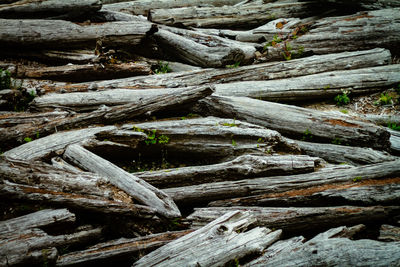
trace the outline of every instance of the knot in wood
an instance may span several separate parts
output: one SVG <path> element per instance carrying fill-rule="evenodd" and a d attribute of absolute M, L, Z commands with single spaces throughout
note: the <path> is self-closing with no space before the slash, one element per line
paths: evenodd
<path fill-rule="evenodd" d="M 219 234 L 221 235 L 224 234 L 227 230 L 228 232 L 228 227 L 224 225 L 219 226 L 216 230 L 218 231 L 216 231 L 218 235 Z"/>

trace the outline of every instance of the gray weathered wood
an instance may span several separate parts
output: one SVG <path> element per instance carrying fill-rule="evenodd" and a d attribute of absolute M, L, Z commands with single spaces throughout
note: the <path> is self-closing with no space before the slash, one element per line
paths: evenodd
<path fill-rule="evenodd" d="M 290 176 L 284 176 L 269 178 L 259 178 L 236 181 L 231 181 L 212 183 L 190 186 L 164 189 L 164 191 L 172 197 L 178 204 L 185 205 L 207 203 L 213 200 L 219 200 L 238 197 L 249 197 L 253 195 L 260 195 L 259 198 L 264 194 L 278 193 L 293 190 L 305 189 L 314 186 L 320 186 L 334 184 L 354 183 L 353 179 L 360 176 L 362 180 L 376 179 L 388 177 L 395 177 L 398 173 L 400 168 L 398 160 L 394 161 L 351 168 L 335 169 L 317 172 L 310 174 L 302 174 Z"/>
<path fill-rule="evenodd" d="M 191 230 L 185 230 L 187 231 L 171 232 L 149 235 L 142 237 L 128 239 L 126 238 L 122 238 L 98 244 L 81 251 L 73 252 L 60 256 L 57 261 L 56 266 L 79 266 L 91 264 L 107 264 L 112 261 L 114 264 L 120 262 L 133 262 L 134 258 L 137 258 L 145 253 L 160 247 L 174 240 L 191 232 Z"/>
<path fill-rule="evenodd" d="M 325 3 L 332 3 L 337 4 L 338 7 L 343 7 L 344 9 L 349 8 L 360 8 L 366 10 L 385 9 L 387 8 L 400 7 L 400 3 L 398 1 L 386 0 L 356 0 L 358 1 L 352 0 L 315 0 L 316 2 Z"/>
<path fill-rule="evenodd" d="M 64 153 L 64 157 L 81 167 L 89 171 L 102 175 L 112 184 L 123 190 L 134 199 L 144 204 L 157 210 L 162 215 L 166 217 L 180 217 L 180 212 L 173 201 L 163 192 L 152 186 L 146 182 L 120 168 L 108 161 L 94 154 L 78 145 L 69 145 Z"/>
<path fill-rule="evenodd" d="M 133 266 L 170 266 L 174 265 L 197 266 L 221 266 L 232 260 L 240 258 L 252 253 L 260 253 L 263 249 L 279 239 L 282 230 L 272 232 L 266 228 L 255 228 L 249 231 L 245 231 L 248 225 L 254 222 L 251 215 L 248 213 L 237 211 L 232 211 L 222 216 L 200 229 L 176 240 L 164 246 L 145 256 L 133 264 Z"/>
<path fill-rule="evenodd" d="M 243 96 L 271 101 L 280 102 L 305 101 L 316 99 L 332 98 L 337 95 L 342 93 L 343 89 L 349 93 L 355 94 L 375 92 L 396 84 L 400 82 L 400 64 L 369 68 L 351 70 L 335 71 L 287 79 L 263 81 L 247 81 L 231 83 L 215 84 L 216 94 L 227 96 Z"/>
<path fill-rule="evenodd" d="M 101 1 L 97 0 L 56 0 L 34 1 L 25 1 L 21 0 L 14 3 L 0 5 L 0 18 L 25 18 L 23 19 L 32 18 L 54 18 L 59 16 L 65 18 L 72 19 L 89 13 L 93 13 L 101 9 Z"/>
<path fill-rule="evenodd" d="M 237 180 L 254 177 L 278 175 L 279 174 L 284 175 L 299 173 L 312 172 L 319 165 L 320 159 L 299 155 L 273 155 L 269 156 L 259 155 L 249 155 L 247 154 L 230 161 L 212 165 L 188 167 L 136 173 L 138 177 L 157 187 L 162 188 L 191 185 L 212 182 L 217 182 L 227 180 Z"/>
<path fill-rule="evenodd" d="M 400 240 L 400 227 L 385 224 L 383 225 L 382 225 L 380 229 L 380 233 L 378 239 L 382 241 L 394 241 L 399 242 Z"/>
<path fill-rule="evenodd" d="M 390 139 L 392 153 L 393 152 L 399 155 L 400 151 L 400 132 L 387 128 L 387 129 L 390 133 L 391 134 Z"/>
<path fill-rule="evenodd" d="M 194 108 L 194 111 L 201 114 L 225 116 L 232 117 L 252 123 L 264 126 L 270 129 L 278 130 L 281 134 L 294 137 L 298 139 L 307 138 L 317 142 L 319 141 L 330 143 L 335 140 L 339 140 L 345 144 L 349 144 L 354 146 L 369 147 L 381 150 L 386 150 L 390 147 L 389 139 L 390 135 L 386 130 L 369 123 L 361 122 L 342 115 L 333 115 L 326 112 L 313 110 L 304 108 L 253 99 L 245 97 L 226 97 L 213 95 L 200 101 L 198 106 Z"/>

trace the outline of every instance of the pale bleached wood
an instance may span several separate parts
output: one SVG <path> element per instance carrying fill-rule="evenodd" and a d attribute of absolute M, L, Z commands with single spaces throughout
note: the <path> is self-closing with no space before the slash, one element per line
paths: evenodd
<path fill-rule="evenodd" d="M 386 0 L 363 0 L 359 1 L 351 0 L 314 0 L 317 2 L 331 4 L 329 3 L 337 4 L 336 6 L 340 8 L 346 9 L 351 8 L 359 8 L 365 10 L 385 9 L 388 8 L 400 7 L 400 3 L 398 1 Z"/>
<path fill-rule="evenodd" d="M 248 81 L 220 84 L 215 84 L 216 94 L 226 96 L 243 96 L 277 102 L 295 102 L 319 99 L 333 98 L 344 90 L 353 95 L 364 93 L 369 93 L 378 91 L 397 84 L 400 80 L 400 64 L 369 68 L 350 70 L 326 72 L 323 73 L 287 79 L 263 81 Z"/>
<path fill-rule="evenodd" d="M 390 133 L 391 134 L 390 139 L 391 147 L 391 151 L 397 154 L 399 154 L 400 152 L 400 132 L 387 128 L 387 129 Z"/>
<path fill-rule="evenodd" d="M 64 153 L 64 157 L 82 168 L 104 176 L 110 183 L 125 191 L 130 196 L 134 199 L 144 204 L 157 210 L 162 215 L 166 217 L 180 217 L 180 212 L 173 201 L 163 192 L 152 186 L 146 182 L 120 168 L 108 161 L 94 154 L 78 145 L 69 145 Z"/>
<path fill-rule="evenodd" d="M 238 180 L 246 178 L 283 174 L 287 175 L 297 173 L 312 172 L 319 163 L 320 159 L 299 155 L 273 155 L 269 156 L 253 155 L 246 154 L 231 161 L 225 162 L 218 164 L 202 166 L 188 167 L 136 173 L 138 177 L 157 187 L 163 188 L 190 185 L 228 180 Z"/>
<path fill-rule="evenodd" d="M 182 187 L 163 189 L 168 194 L 180 205 L 195 205 L 207 203 L 214 200 L 219 200 L 238 197 L 249 197 L 253 195 L 259 195 L 277 193 L 293 190 L 305 189 L 314 186 L 318 186 L 347 183 L 352 182 L 357 177 L 361 177 L 362 180 L 377 179 L 397 176 L 400 168 L 398 159 L 395 161 L 350 168 L 344 166 L 343 169 L 324 170 L 310 174 L 302 174 L 290 176 L 284 176 L 269 178 L 259 178 L 236 181 L 231 181 L 211 183 Z"/>
<path fill-rule="evenodd" d="M 266 228 L 254 228 L 250 231 L 246 231 L 247 226 L 255 221 L 249 213 L 234 211 L 227 213 L 200 229 L 176 240 L 164 246 L 145 256 L 133 264 L 133 266 L 170 266 L 174 265 L 197 266 L 221 266 L 232 260 L 240 258 L 252 253 L 260 253 L 263 249 L 279 239 L 282 230 L 272 231 Z"/>
<path fill-rule="evenodd" d="M 362 122 L 355 120 L 343 115 L 333 115 L 327 112 L 319 111 L 298 107 L 242 97 L 227 97 L 214 95 L 199 101 L 199 106 L 194 108 L 194 112 L 202 114 L 225 116 L 232 117 L 279 131 L 282 135 L 291 136 L 297 139 L 310 138 L 315 142 L 320 141 L 330 143 L 335 140 L 341 140 L 342 143 L 354 146 L 369 147 L 381 150 L 386 150 L 390 147 L 389 139 L 390 135 L 386 130 L 369 123 Z"/>
<path fill-rule="evenodd" d="M 378 239 L 381 241 L 389 241 L 394 242 L 392 241 L 399 242 L 400 240 L 400 227 L 391 225 L 383 224 L 380 229 L 379 235 Z"/>
<path fill-rule="evenodd" d="M 375 114 L 364 114 L 366 115 L 362 115 L 361 117 L 366 119 L 379 125 L 386 126 L 389 124 L 387 123 L 393 123 L 397 125 L 400 125 L 400 115 L 392 114 L 388 115 L 384 114 L 379 115 Z"/>
<path fill-rule="evenodd" d="M 45 209 L 19 217 L 5 221 L 0 222 L 0 235 L 3 235 L 7 233 L 18 232 L 29 229 L 40 227 L 59 225 L 63 224 L 74 223 L 76 218 L 74 214 L 65 209 L 51 210 L 53 209 Z"/>

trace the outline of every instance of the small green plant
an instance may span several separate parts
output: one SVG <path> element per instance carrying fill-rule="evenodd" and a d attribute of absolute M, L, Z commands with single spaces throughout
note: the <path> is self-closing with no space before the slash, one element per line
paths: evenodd
<path fill-rule="evenodd" d="M 167 144 L 169 142 L 170 138 L 164 135 L 162 135 L 158 137 L 158 143 L 161 144 Z"/>
<path fill-rule="evenodd" d="M 11 73 L 7 70 L 0 69 L 0 90 L 3 89 L 11 89 Z"/>
<path fill-rule="evenodd" d="M 348 110 L 344 109 L 341 109 L 340 112 L 342 112 L 344 114 L 348 114 Z"/>
<path fill-rule="evenodd" d="M 305 141 L 311 141 L 313 138 L 313 136 L 310 130 L 308 129 L 306 129 L 303 134 L 302 140 Z"/>
<path fill-rule="evenodd" d="M 342 145 L 343 143 L 343 141 L 339 138 L 335 138 L 332 140 L 332 144 L 338 145 Z"/>
<path fill-rule="evenodd" d="M 237 146 L 237 144 L 235 140 L 233 138 L 232 140 L 232 146 Z"/>
<path fill-rule="evenodd" d="M 379 99 L 379 104 L 382 105 L 387 105 L 391 103 L 392 101 L 392 97 L 390 96 L 386 93 L 382 93 Z"/>
<path fill-rule="evenodd" d="M 226 65 L 226 68 L 235 68 L 239 67 L 241 62 L 239 61 L 237 62 L 233 63 L 235 64 L 230 65 Z"/>
<path fill-rule="evenodd" d="M 25 137 L 24 140 L 26 143 L 33 141 L 31 140 L 33 139 L 29 137 Z"/>
<path fill-rule="evenodd" d="M 353 178 L 353 182 L 359 182 L 363 179 L 362 178 L 361 176 L 356 176 L 358 177 Z"/>
<path fill-rule="evenodd" d="M 264 50 L 264 51 L 267 50 L 268 47 L 271 46 L 275 46 L 277 44 L 282 42 L 282 41 L 277 34 L 275 34 L 272 41 L 271 41 L 266 44 L 265 43 Z"/>
<path fill-rule="evenodd" d="M 234 260 L 232 260 L 225 264 L 225 267 L 239 267 L 239 261 L 236 257 Z"/>
<path fill-rule="evenodd" d="M 387 125 L 387 127 L 391 128 L 393 130 L 400 131 L 400 125 L 395 124 L 397 123 L 391 123 L 390 121 Z"/>
<path fill-rule="evenodd" d="M 199 115 L 197 114 L 192 113 L 188 113 L 186 116 L 182 116 L 181 119 L 183 120 L 192 118 L 199 117 Z"/>
<path fill-rule="evenodd" d="M 334 99 L 336 103 L 336 105 L 341 106 L 346 105 L 350 103 L 350 99 L 348 95 L 349 93 L 348 91 L 342 90 L 342 94 L 336 96 Z"/>
<path fill-rule="evenodd" d="M 152 130 L 151 132 L 147 133 L 147 140 L 146 138 L 145 142 L 147 145 L 153 144 L 156 144 L 157 143 L 156 130 Z"/>
<path fill-rule="evenodd" d="M 235 122 L 235 118 L 233 122 L 234 123 L 223 123 L 223 126 L 232 127 L 237 127 L 237 124 Z"/>
<path fill-rule="evenodd" d="M 164 74 L 170 72 L 171 72 L 171 70 L 169 66 L 169 65 L 168 61 L 167 63 L 163 63 L 161 60 L 159 63 L 158 61 L 158 65 L 157 68 L 153 71 L 157 74 Z"/>

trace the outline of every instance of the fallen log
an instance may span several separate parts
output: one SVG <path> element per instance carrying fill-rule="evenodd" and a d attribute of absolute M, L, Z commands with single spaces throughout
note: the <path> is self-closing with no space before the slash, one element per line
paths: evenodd
<path fill-rule="evenodd" d="M 392 152 L 399 154 L 400 152 L 400 135 L 399 131 L 395 131 L 387 128 L 387 129 L 391 135 L 390 136 L 390 141 L 391 145 L 390 147 Z"/>
<path fill-rule="evenodd" d="M 18 1 L 14 3 L 4 4 L 0 5 L 0 18 L 8 18 L 17 19 L 15 18 L 31 19 L 35 18 L 37 19 L 41 18 L 52 19 L 56 18 L 71 19 L 75 19 L 81 16 L 96 12 L 101 9 L 101 1 L 97 0 L 71 0 L 67 1 L 59 0 L 46 0 L 44 1 Z"/>
<path fill-rule="evenodd" d="M 188 167 L 136 173 L 136 176 L 157 187 L 162 188 L 193 185 L 197 184 L 230 180 L 237 180 L 254 177 L 278 175 L 286 175 L 300 173 L 312 172 L 320 162 L 318 158 L 312 158 L 307 156 L 283 155 L 273 155 L 269 156 L 251 155 L 246 154 L 231 161 L 221 163 L 212 165 Z"/>
<path fill-rule="evenodd" d="M 247 28 L 261 25 L 276 18 L 281 18 L 302 17 L 311 16 L 315 10 L 316 6 L 310 2 L 301 2 L 293 1 L 289 3 L 273 3 L 257 5 L 249 5 L 244 8 L 237 6 L 207 7 L 190 7 L 159 9 L 153 9 L 149 11 L 148 19 L 153 22 L 166 25 L 173 26 L 195 27 L 202 28 Z"/>
<path fill-rule="evenodd" d="M 243 96 L 271 101 L 278 102 L 293 102 L 306 101 L 316 99 L 332 98 L 344 91 L 355 95 L 358 94 L 375 92 L 387 88 L 400 82 L 400 64 L 353 70 L 333 71 L 287 79 L 263 81 L 246 81 L 231 83 L 215 84 L 216 94 L 224 96 Z"/>
<path fill-rule="evenodd" d="M 0 19 L 0 46 L 4 48 L 9 47 L 16 47 L 27 46 L 31 49 L 38 48 L 43 49 L 47 47 L 53 49 L 62 48 L 66 48 L 70 49 L 74 47 L 82 48 L 87 47 L 95 50 L 96 41 L 101 41 L 103 46 L 112 47 L 131 47 L 139 44 L 145 36 L 157 30 L 151 23 L 145 22 L 115 22 L 96 24 L 92 24 L 85 26 L 66 21 L 58 20 L 22 20 Z M 39 35 L 35 34 L 38 32 L 42 33 Z"/>
<path fill-rule="evenodd" d="M 247 226 L 254 222 L 251 215 L 248 213 L 237 211 L 232 211 L 218 218 L 204 227 L 173 241 L 145 256 L 133 264 L 133 266 L 170 266 L 175 265 L 179 266 L 183 265 L 190 266 L 216 266 L 223 265 L 232 260 L 240 258 L 253 253 L 259 253 L 265 248 L 280 238 L 281 231 L 279 230 L 273 232 L 266 228 L 255 228 L 249 231 L 246 231 Z"/>
<path fill-rule="evenodd" d="M 78 145 L 69 145 L 64 153 L 64 158 L 68 159 L 82 168 L 101 175 L 106 178 L 109 182 L 127 193 L 129 196 L 143 204 L 156 209 L 158 213 L 168 218 L 180 217 L 181 215 L 179 210 L 171 198 L 161 191 L 135 176 L 121 169 L 110 162 L 94 154 Z"/>
<path fill-rule="evenodd" d="M 396 226 L 388 225 L 385 224 L 381 226 L 379 234 L 378 240 L 382 241 L 398 242 L 400 241 L 400 227 Z"/>
<path fill-rule="evenodd" d="M 340 168 L 331 170 L 321 171 L 309 174 L 303 174 L 288 176 L 272 177 L 249 179 L 237 181 L 229 181 L 212 183 L 190 186 L 164 189 L 164 192 L 171 196 L 178 205 L 198 205 L 207 203 L 214 200 L 219 200 L 238 197 L 248 197 L 256 195 L 266 195 L 274 193 L 281 193 L 292 190 L 298 190 L 318 186 L 339 184 L 354 183 L 355 178 L 359 177 L 363 180 L 376 179 L 382 179 L 388 177 L 396 177 L 400 168 L 398 159 L 397 161 L 386 162 L 382 163 L 350 168 Z"/>
<path fill-rule="evenodd" d="M 193 231 L 191 230 L 185 230 L 187 231 L 171 232 L 149 235 L 142 237 L 129 239 L 123 238 L 98 244 L 82 251 L 73 252 L 60 256 L 57 260 L 56 266 L 82 266 L 108 264 L 126 263 L 128 262 L 133 263 L 134 259 L 139 258 L 143 253 L 147 253 L 164 245 Z"/>
<path fill-rule="evenodd" d="M 322 3 L 332 3 L 339 8 L 342 7 L 343 9 L 347 9 L 351 8 L 355 9 L 372 10 L 384 9 L 391 8 L 400 7 L 400 3 L 396 1 L 386 0 L 375 0 L 377 1 L 370 0 L 363 0 L 359 1 L 351 0 L 350 1 L 346 0 L 312 0 L 314 1 Z"/>
<path fill-rule="evenodd" d="M 372 124 L 353 120 L 346 116 L 338 115 L 333 115 L 325 112 L 264 101 L 242 97 L 226 97 L 213 95 L 198 102 L 193 111 L 198 114 L 226 116 L 235 118 L 266 127 L 274 130 L 278 130 L 281 134 L 299 139 L 309 140 L 309 141 L 330 143 L 336 140 L 344 144 L 348 144 L 354 146 L 369 147 L 381 150 L 385 150 L 389 148 L 389 133 L 385 130 Z"/>
<path fill-rule="evenodd" d="M 381 114 L 383 115 L 369 114 L 364 114 L 366 115 L 362 115 L 362 118 L 375 123 L 379 125 L 386 126 L 390 123 L 397 124 L 395 125 L 400 125 L 400 116 L 398 115 L 389 115 Z"/>
<path fill-rule="evenodd" d="M 192 222 L 192 228 L 202 227 L 204 225 L 228 212 L 237 210 L 250 212 L 257 220 L 256 225 L 261 227 L 276 228 L 280 228 L 286 233 L 294 233 L 305 232 L 303 233 L 317 232 L 342 225 L 352 225 L 356 224 L 378 222 L 387 219 L 400 212 L 400 207 L 396 206 L 391 207 L 375 206 L 368 207 L 346 206 L 335 206 L 337 207 L 287 208 L 263 207 L 220 207 L 198 208 L 190 215 L 186 219 Z"/>
<path fill-rule="evenodd" d="M 45 209 L 9 220 L 0 222 L 0 236 L 11 233 L 34 228 L 45 227 L 66 224 L 75 222 L 75 215 L 66 209 L 53 210 L 51 209 Z"/>

